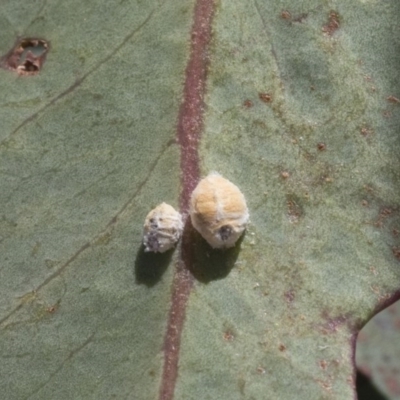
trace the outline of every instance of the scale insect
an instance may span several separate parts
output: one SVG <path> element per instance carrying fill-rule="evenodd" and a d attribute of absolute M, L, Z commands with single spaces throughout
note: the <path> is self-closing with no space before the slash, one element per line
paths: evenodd
<path fill-rule="evenodd" d="M 183 223 L 181 214 L 168 204 L 163 202 L 151 211 L 150 211 L 146 217 L 143 229 L 143 244 L 145 248 L 145 252 L 158 252 L 163 253 L 173 248 L 180 238 L 183 230 Z"/>
<path fill-rule="evenodd" d="M 200 181 L 191 196 L 190 207 L 190 214 L 192 223 L 195 228 L 211 246 L 211 247 L 221 249 L 233 247 L 238 239 L 243 233 L 249 220 L 249 214 L 244 195 L 237 186 L 217 173 L 212 173 Z"/>

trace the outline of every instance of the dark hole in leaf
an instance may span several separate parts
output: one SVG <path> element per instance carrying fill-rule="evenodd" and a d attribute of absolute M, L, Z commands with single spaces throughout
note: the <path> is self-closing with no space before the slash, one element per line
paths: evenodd
<path fill-rule="evenodd" d="M 29 60 L 27 60 L 25 64 L 25 69 L 27 72 L 31 72 L 38 71 L 38 67 L 32 62 Z"/>
<path fill-rule="evenodd" d="M 33 38 L 24 38 L 22 39 L 18 39 L 14 46 L 6 55 L 1 58 L 0 63 L 0 67 L 10 70 L 15 71 L 20 75 L 35 75 L 41 70 L 47 55 L 49 48 L 49 44 L 46 40 Z"/>

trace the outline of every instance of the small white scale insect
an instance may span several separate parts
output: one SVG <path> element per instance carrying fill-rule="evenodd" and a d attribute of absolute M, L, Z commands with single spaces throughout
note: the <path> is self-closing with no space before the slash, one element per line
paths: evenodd
<path fill-rule="evenodd" d="M 143 242 L 146 252 L 158 252 L 163 253 L 174 247 L 181 235 L 183 230 L 183 223 L 181 214 L 171 206 L 163 202 L 151 211 L 150 211 L 145 220 L 143 234 Z"/>
<path fill-rule="evenodd" d="M 193 226 L 213 248 L 226 248 L 233 247 L 246 228 L 249 218 L 249 214 L 244 195 L 237 186 L 217 173 L 210 173 L 206 178 L 202 179 L 192 193 L 190 204 L 190 214 Z"/>

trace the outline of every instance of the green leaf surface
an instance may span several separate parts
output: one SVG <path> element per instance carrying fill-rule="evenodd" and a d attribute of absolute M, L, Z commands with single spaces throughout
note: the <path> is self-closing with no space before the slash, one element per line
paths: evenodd
<path fill-rule="evenodd" d="M 4 399 L 172 399 L 164 394 L 168 334 L 176 329 L 179 340 L 177 381 L 171 382 L 175 400 L 207 399 L 354 399 L 354 342 L 359 328 L 400 289 L 400 219 L 399 138 L 400 106 L 398 1 L 238 1 L 166 1 L 83 2 L 9 1 L 3 2 L 0 13 L 0 54 L 7 55 L 19 36 L 45 39 L 51 46 L 40 73 L 34 76 L 19 76 L 13 71 L 0 68 L 0 358 L 0 391 Z M 151 208 L 164 201 L 176 207 L 182 206 L 181 192 L 188 189 L 181 160 L 186 149 L 177 138 L 186 81 L 201 82 L 187 67 L 192 57 L 191 46 L 201 35 L 191 27 L 203 3 L 213 4 L 212 39 L 205 51 L 208 68 L 203 107 L 198 107 L 202 130 L 198 151 L 202 176 L 214 169 L 239 186 L 246 197 L 252 222 L 238 247 L 225 252 L 213 250 L 196 234 L 174 252 L 163 255 L 145 254 L 141 245 L 143 220 Z M 188 269 L 191 282 L 185 307 L 173 308 L 179 291 L 182 255 L 190 244 L 194 252 Z M 175 310 L 184 321 L 182 330 L 172 324 Z"/>

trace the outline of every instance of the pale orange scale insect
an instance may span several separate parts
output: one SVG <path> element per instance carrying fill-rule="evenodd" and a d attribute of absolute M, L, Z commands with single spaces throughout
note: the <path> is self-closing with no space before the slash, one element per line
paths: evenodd
<path fill-rule="evenodd" d="M 162 203 L 148 213 L 146 217 L 143 230 L 143 242 L 146 252 L 158 252 L 163 253 L 173 248 L 178 241 L 183 231 L 183 223 L 181 214 L 171 206 L 165 203 Z"/>
<path fill-rule="evenodd" d="M 237 186 L 217 173 L 211 173 L 206 178 L 202 179 L 192 193 L 190 204 L 190 214 L 193 226 L 213 248 L 226 248 L 233 247 L 238 239 L 243 233 L 249 220 L 249 214 L 244 195 Z"/>

